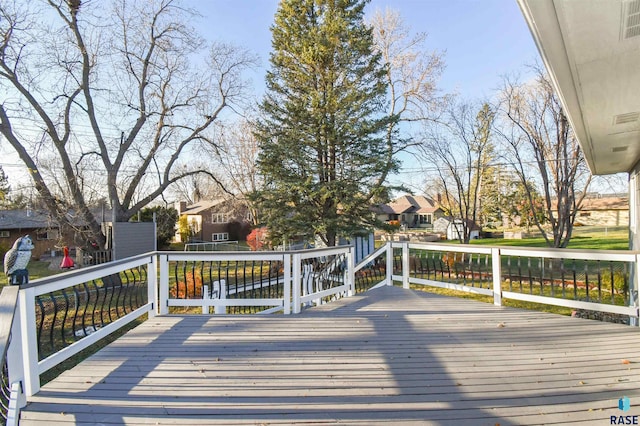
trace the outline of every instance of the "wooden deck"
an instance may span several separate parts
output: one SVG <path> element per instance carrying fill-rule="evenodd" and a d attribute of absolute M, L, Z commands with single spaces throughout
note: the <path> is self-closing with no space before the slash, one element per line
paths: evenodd
<path fill-rule="evenodd" d="M 307 311 L 297 316 L 173 316 L 153 318 L 43 388 L 22 414 L 21 425 L 60 424 L 385 424 L 479 425 L 538 424 L 579 424 L 610 425 L 610 416 L 640 415 L 640 330 L 632 327 L 493 306 L 488 304 L 387 287 Z M 631 410 L 623 412 L 616 407 L 621 396 L 631 398 Z"/>

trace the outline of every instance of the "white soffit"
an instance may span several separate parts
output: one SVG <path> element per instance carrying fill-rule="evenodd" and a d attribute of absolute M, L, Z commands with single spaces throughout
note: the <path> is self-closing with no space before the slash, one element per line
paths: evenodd
<path fill-rule="evenodd" d="M 528 24 L 544 63 L 550 75 L 585 154 L 592 172 L 599 175 L 630 171 L 640 159 L 640 0 L 517 0 Z"/>

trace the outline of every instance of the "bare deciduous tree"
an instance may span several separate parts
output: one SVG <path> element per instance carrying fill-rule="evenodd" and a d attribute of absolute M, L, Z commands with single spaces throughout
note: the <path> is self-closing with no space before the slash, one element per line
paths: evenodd
<path fill-rule="evenodd" d="M 41 3 L 3 1 L 0 5 L 0 90 L 4 96 L 0 108 L 0 131 L 28 168 L 36 188 L 50 212 L 64 223 L 68 209 L 74 209 L 89 226 L 91 237 L 101 244 L 105 241 L 100 226 L 90 212 L 92 192 L 108 195 L 115 221 L 125 221 L 181 178 L 204 172 L 198 169 L 180 167 L 184 157 L 201 142 L 209 140 L 207 131 L 226 109 L 241 99 L 245 88 L 240 72 L 256 61 L 250 53 L 224 43 L 213 43 L 203 56 L 205 44 L 187 24 L 193 13 L 174 0 L 128 1 L 81 1 L 47 0 Z"/>
<path fill-rule="evenodd" d="M 468 243 L 480 209 L 480 197 L 485 176 L 483 172 L 491 158 L 489 155 L 491 151 L 495 113 L 485 102 L 479 109 L 468 103 L 458 103 L 449 107 L 441 125 L 430 128 L 420 147 L 427 166 L 436 172 L 436 180 L 435 185 L 442 196 L 441 203 L 451 216 L 457 230 L 458 238 L 462 243 Z"/>
<path fill-rule="evenodd" d="M 506 122 L 505 128 L 500 131 L 509 148 L 514 161 L 516 172 L 524 185 L 536 225 L 549 245 L 553 247 L 566 247 L 571 238 L 574 221 L 591 179 L 582 151 L 548 77 L 540 67 L 534 67 L 535 79 L 531 82 L 519 84 L 506 79 L 502 93 L 502 115 Z M 531 186 L 524 184 L 531 181 L 538 182 L 545 203 L 536 203 L 534 195 L 530 190 Z M 550 230 L 543 226 L 543 222 L 549 223 Z"/>
<path fill-rule="evenodd" d="M 410 29 L 405 23 L 397 10 L 387 8 L 383 11 L 377 9 L 367 22 L 373 27 L 375 49 L 382 55 L 382 60 L 386 65 L 386 77 L 389 93 L 388 115 L 400 117 L 389 126 L 387 134 L 388 153 L 389 158 L 415 144 L 411 132 L 412 123 L 423 123 L 437 120 L 449 98 L 441 95 L 437 87 L 437 82 L 443 71 L 445 66 L 442 52 L 430 51 L 425 47 L 427 33 L 411 34 Z M 397 134 L 401 125 L 404 133 L 399 139 Z M 423 128 L 420 124 L 417 129 Z"/>
<path fill-rule="evenodd" d="M 259 216 L 257 207 L 250 196 L 262 188 L 262 179 L 257 166 L 259 147 L 258 142 L 254 135 L 254 129 L 250 121 L 244 118 L 227 126 L 218 126 L 215 146 L 220 158 L 220 168 L 223 173 L 221 177 L 227 189 L 234 194 L 235 201 L 246 207 L 250 214 L 253 225 L 259 225 Z"/>

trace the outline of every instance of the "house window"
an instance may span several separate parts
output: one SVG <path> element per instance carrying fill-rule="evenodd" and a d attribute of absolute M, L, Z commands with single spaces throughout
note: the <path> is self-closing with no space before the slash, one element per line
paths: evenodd
<path fill-rule="evenodd" d="M 0 231 L 0 238 L 9 238 L 10 236 L 10 231 L 6 230 L 2 231 Z"/>
<path fill-rule="evenodd" d="M 432 222 L 432 215 L 430 214 L 419 214 L 419 223 L 422 224 L 431 224 Z"/>
<path fill-rule="evenodd" d="M 226 233 L 213 233 L 212 236 L 212 241 L 228 241 L 229 239 L 229 234 L 225 232 Z"/>
<path fill-rule="evenodd" d="M 580 212 L 580 216 L 583 217 L 589 217 L 591 216 L 591 212 Z"/>
<path fill-rule="evenodd" d="M 36 239 L 39 240 L 55 240 L 59 238 L 59 234 L 58 230 L 48 230 L 46 231 L 41 231 L 36 233 Z"/>
<path fill-rule="evenodd" d="M 230 215 L 225 213 L 212 213 L 212 223 L 228 223 L 230 220 Z"/>

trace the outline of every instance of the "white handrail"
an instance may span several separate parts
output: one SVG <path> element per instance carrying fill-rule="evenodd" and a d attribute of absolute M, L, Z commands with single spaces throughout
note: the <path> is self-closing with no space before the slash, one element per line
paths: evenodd
<path fill-rule="evenodd" d="M 639 317 L 638 289 L 640 285 L 640 251 L 606 251 L 470 246 L 433 243 L 393 243 L 389 242 L 354 266 L 351 247 L 336 247 L 289 252 L 153 252 L 120 261 L 89 267 L 43 279 L 35 280 L 19 289 L 19 301 L 12 330 L 12 338 L 7 352 L 12 390 L 23 388 L 24 394 L 12 395 L 12 407 L 20 407 L 26 402 L 25 398 L 39 391 L 39 374 L 92 344 L 102 337 L 145 313 L 151 315 L 168 313 L 169 300 L 169 261 L 209 261 L 232 262 L 255 261 L 282 262 L 278 267 L 278 284 L 285 284 L 283 297 L 230 300 L 188 300 L 184 304 L 209 308 L 213 305 L 219 313 L 227 306 L 276 306 L 267 312 L 299 313 L 303 303 L 334 295 L 338 297 L 353 294 L 354 275 L 386 252 L 386 285 L 392 285 L 394 280 L 403 281 L 405 288 L 412 284 L 436 286 L 494 296 L 494 304 L 500 305 L 503 299 L 521 300 L 580 309 L 595 310 Z M 120 273 L 146 265 L 147 271 L 148 303 L 73 344 L 43 360 L 38 360 L 35 317 L 35 297 Z M 626 306 L 521 293 L 502 290 L 502 255 L 546 259 L 569 259 L 573 260 L 619 262 L 635 268 L 634 281 L 630 283 L 630 306 Z M 467 270 L 447 283 L 446 276 L 415 276 L 416 265 L 411 259 L 418 251 L 433 251 L 441 254 L 449 252 L 488 255 L 482 257 L 482 270 Z M 340 285 L 327 289 L 318 288 L 303 295 L 302 284 L 304 277 L 302 266 L 305 260 L 338 256 L 342 259 L 331 259 L 328 263 L 335 266 L 342 262 L 346 265 L 346 272 L 340 279 Z M 394 262 L 393 252 L 397 247 L 402 249 L 402 273 L 393 275 Z M 482 279 L 482 286 L 465 285 L 475 279 Z M 1 334 L 6 335 L 6 329 L 3 325 Z M 10 419 L 18 418 L 13 411 Z M 245 290 L 250 287 L 255 284 L 247 284 Z M 610 292 L 613 298 L 613 283 Z"/>

